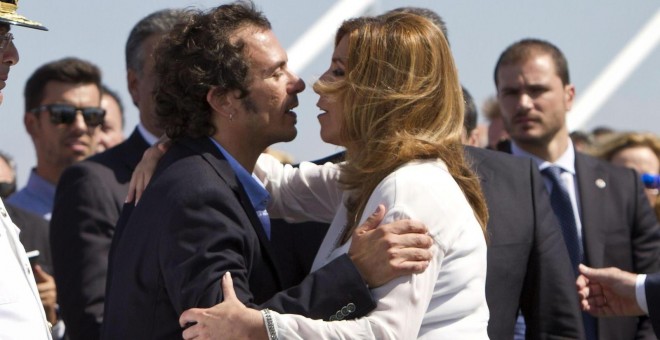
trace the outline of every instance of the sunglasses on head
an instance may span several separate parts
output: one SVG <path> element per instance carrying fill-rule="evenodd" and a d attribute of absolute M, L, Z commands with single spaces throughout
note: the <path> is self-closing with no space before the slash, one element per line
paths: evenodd
<path fill-rule="evenodd" d="M 66 104 L 52 104 L 48 105 L 43 105 L 31 110 L 31 112 L 36 113 L 44 111 L 48 111 L 50 115 L 50 121 L 54 124 L 66 124 L 68 125 L 74 122 L 78 111 L 82 113 L 85 122 L 88 127 L 95 127 L 100 125 L 103 123 L 105 115 L 105 110 L 98 107 L 89 107 L 81 108 Z"/>

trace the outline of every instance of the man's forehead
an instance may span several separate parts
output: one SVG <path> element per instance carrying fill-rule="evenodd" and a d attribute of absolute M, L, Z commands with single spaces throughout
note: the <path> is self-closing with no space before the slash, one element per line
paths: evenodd
<path fill-rule="evenodd" d="M 246 24 L 248 25 L 243 25 L 239 27 L 234 30 L 233 34 L 231 34 L 230 42 L 233 44 L 240 40 L 244 41 L 249 38 L 258 33 L 271 31 L 268 29 L 255 26 L 256 25 Z"/>
<path fill-rule="evenodd" d="M 526 79 L 533 75 L 535 79 L 539 76 L 548 76 L 553 75 L 558 76 L 555 69 L 555 66 L 550 56 L 546 54 L 534 54 L 514 62 L 511 62 L 501 65 L 498 71 L 498 78 L 500 81 L 507 80 L 513 80 L 518 78 L 524 74 Z"/>
<path fill-rule="evenodd" d="M 275 34 L 270 29 L 266 29 L 253 26 L 248 27 L 237 30 L 235 39 L 232 42 L 239 40 L 239 39 L 246 43 L 245 48 L 248 49 L 257 49 L 266 50 L 269 52 L 273 52 L 273 50 L 280 50 L 284 51 L 279 42 Z"/>
<path fill-rule="evenodd" d="M 267 67 L 273 66 L 270 64 L 279 64 L 287 62 L 287 56 L 286 52 L 277 39 L 277 38 L 271 30 L 261 30 L 246 31 L 242 39 L 245 43 L 245 54 L 251 64 L 258 60 L 259 63 L 269 65 L 261 65 Z"/>
<path fill-rule="evenodd" d="M 11 25 L 5 23 L 1 23 L 0 26 L 0 33 L 4 34 L 5 33 L 9 32 L 11 29 Z"/>

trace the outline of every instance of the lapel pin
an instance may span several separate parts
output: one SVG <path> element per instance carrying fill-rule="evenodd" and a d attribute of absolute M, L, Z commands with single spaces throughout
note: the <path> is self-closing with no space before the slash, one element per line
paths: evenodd
<path fill-rule="evenodd" d="M 598 188 L 603 189 L 605 188 L 607 184 L 606 183 L 604 180 L 599 178 L 599 179 L 596 180 L 595 183 Z"/>

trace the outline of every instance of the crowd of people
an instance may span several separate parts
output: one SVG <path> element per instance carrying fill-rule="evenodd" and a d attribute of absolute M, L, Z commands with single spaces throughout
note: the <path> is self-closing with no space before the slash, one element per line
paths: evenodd
<path fill-rule="evenodd" d="M 73 57 L 47 62 L 32 73 L 24 86 L 24 126 L 34 145 L 37 161 L 24 188 L 16 188 L 15 164 L 10 156 L 0 152 L 0 268 L 0 339 L 22 339 L 490 339 L 655 339 L 660 332 L 660 202 L 658 198 L 660 137 L 650 133 L 620 131 L 602 127 L 591 132 L 569 131 L 565 121 L 576 97 L 565 55 L 552 42 L 528 37 L 505 47 L 493 69 L 496 94 L 482 106 L 489 126 L 480 128 L 477 105 L 459 78 L 442 18 L 429 9 L 406 7 L 347 20 L 337 29 L 328 68 L 311 87 L 318 95 L 320 138 L 345 150 L 320 160 L 296 164 L 274 157 L 270 145 L 295 139 L 297 96 L 307 86 L 287 65 L 287 56 L 265 15 L 243 0 L 208 9 L 162 9 L 143 18 L 131 29 L 125 48 L 127 87 L 140 119 L 130 136 L 124 137 L 124 106 L 116 92 L 104 85 L 100 69 L 89 61 Z M 10 31 L 14 25 L 44 30 L 44 26 L 17 14 L 17 1 L 0 0 L 0 81 L 20 59 Z"/>

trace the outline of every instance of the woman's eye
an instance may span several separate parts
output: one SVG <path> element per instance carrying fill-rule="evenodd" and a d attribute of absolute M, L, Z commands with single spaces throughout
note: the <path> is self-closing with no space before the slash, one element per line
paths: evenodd
<path fill-rule="evenodd" d="M 342 69 L 334 69 L 332 72 L 333 75 L 337 77 L 343 77 L 345 75 L 345 71 Z"/>

